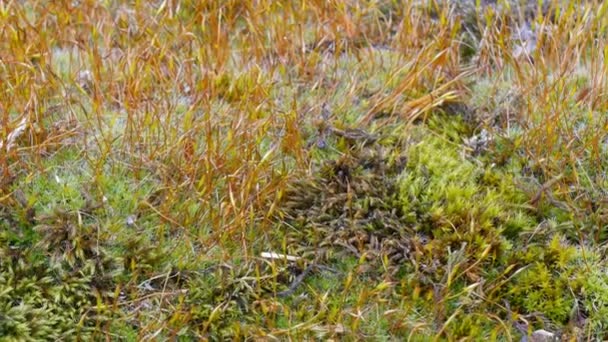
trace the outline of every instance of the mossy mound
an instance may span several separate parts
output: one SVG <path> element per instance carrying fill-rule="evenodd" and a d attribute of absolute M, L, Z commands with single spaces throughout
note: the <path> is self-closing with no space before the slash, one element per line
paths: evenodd
<path fill-rule="evenodd" d="M 281 220 L 288 223 L 287 246 L 298 246 L 293 252 L 300 255 L 317 254 L 321 250 L 332 253 L 334 246 L 360 257 L 365 252 L 369 256 L 389 255 L 395 262 L 407 258 L 411 248 L 409 238 L 414 235 L 413 225 L 408 224 L 403 214 L 399 196 L 399 176 L 406 164 L 405 156 L 402 152 L 406 141 L 390 138 L 369 144 L 355 142 L 345 145 L 346 153 L 337 159 L 325 162 L 321 165 L 313 178 L 300 180 L 291 184 L 282 204 Z"/>
<path fill-rule="evenodd" d="M 324 163 L 313 178 L 296 182 L 286 196 L 283 216 L 295 229 L 290 230 L 295 242 L 303 240 L 294 236 L 307 232 L 313 234 L 305 240 L 316 248 L 339 245 L 356 254 L 386 255 L 397 264 L 412 257 L 411 253 L 403 250 L 399 253 L 385 246 L 401 245 L 401 249 L 414 251 L 416 244 L 422 243 L 429 253 L 461 248 L 465 244 L 472 255 L 485 254 L 495 259 L 510 246 L 504 235 L 513 237 L 534 226 L 535 218 L 529 215 L 525 207 L 526 195 L 516 188 L 511 175 L 488 166 L 468 155 L 466 148 L 458 140 L 467 128 L 460 120 L 443 118 L 434 119 L 430 129 L 424 126 L 416 127 L 403 140 L 394 136 L 371 144 L 352 145 L 339 159 Z M 439 121 L 444 119 L 449 121 L 440 127 Z"/>
<path fill-rule="evenodd" d="M 389 136 L 374 143 L 350 145 L 340 158 L 322 163 L 310 179 L 295 181 L 282 204 L 287 252 L 302 256 L 322 254 L 326 261 L 348 253 L 363 259 L 368 264 L 369 275 L 401 283 L 403 300 L 409 300 L 419 313 L 428 317 L 434 329 L 449 337 L 482 337 L 532 333 L 535 329 L 544 328 L 559 331 L 565 336 L 577 333 L 584 325 L 593 336 L 600 336 L 605 323 L 591 303 L 603 300 L 606 287 L 604 276 L 588 281 L 580 266 L 585 263 L 582 250 L 573 247 L 555 230 L 538 230 L 549 219 L 529 204 L 530 196 L 520 188 L 516 180 L 522 175 L 521 162 L 514 159 L 496 166 L 490 157 L 467 145 L 470 128 L 457 117 L 435 116 L 426 124 L 414 128 L 402 136 Z"/>

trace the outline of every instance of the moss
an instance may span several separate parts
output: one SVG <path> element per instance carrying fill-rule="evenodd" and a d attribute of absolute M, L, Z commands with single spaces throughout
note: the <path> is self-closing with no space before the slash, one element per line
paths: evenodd
<path fill-rule="evenodd" d="M 360 2 L 258 2 L 236 1 L 200 6 L 193 4 L 153 6 L 106 1 L 103 10 L 91 2 L 70 9 L 18 1 L 2 8 L 9 30 L 0 31 L 9 62 L 3 64 L 4 117 L 0 137 L 6 145 L 21 118 L 29 120 L 21 137 L 0 150 L 0 340 L 118 339 L 203 340 L 279 339 L 292 340 L 512 340 L 541 327 L 561 335 L 562 339 L 608 340 L 608 284 L 603 243 L 606 239 L 606 156 L 604 79 L 588 75 L 602 74 L 601 45 L 576 33 L 605 30 L 604 6 L 555 6 L 554 14 L 530 11 L 539 1 L 501 1 L 476 8 L 476 1 L 399 2 L 384 0 Z M 513 59 L 522 23 L 538 44 L 530 61 Z M 261 251 L 276 251 L 302 258 L 294 264 L 259 257 Z M 311 264 L 316 266 L 292 292 L 283 292 Z M 81 18 L 97 23 L 92 31 Z"/>
<path fill-rule="evenodd" d="M 446 120 L 446 124 L 441 132 L 430 132 L 422 127 L 418 134 L 420 140 L 408 149 L 408 163 L 400 178 L 399 192 L 403 213 L 419 233 L 429 236 L 431 240 L 428 247 L 434 255 L 427 258 L 438 258 L 443 263 L 448 261 L 445 251 L 465 248 L 465 265 L 477 261 L 487 263 L 504 257 L 511 247 L 508 237 L 515 238 L 522 232 L 532 230 L 535 220 L 525 209 L 520 209 L 526 201 L 526 195 L 516 188 L 513 177 L 509 172 L 485 165 L 467 154 L 462 146 L 456 143 L 458 139 L 453 133 L 459 125 Z"/>
<path fill-rule="evenodd" d="M 143 216 L 135 223 L 141 228 L 158 225 L 158 219 L 139 209 L 139 202 L 147 197 L 152 189 L 148 183 L 139 181 L 127 169 L 110 168 L 105 164 L 112 177 L 101 175 L 91 184 L 93 171 L 76 149 L 65 148 L 43 161 L 44 172 L 17 179 L 13 186 L 12 201 L 8 202 L 14 212 L 23 212 L 23 218 L 2 217 L 0 228 L 0 334 L 6 338 L 18 340 L 40 340 L 78 338 L 88 339 L 98 326 L 114 315 L 104 308 L 106 304 L 116 302 L 115 292 L 122 282 L 135 281 L 140 277 L 146 277 L 162 267 L 164 254 L 150 242 L 145 234 L 138 236 L 126 222 L 127 215 Z"/>
<path fill-rule="evenodd" d="M 588 315 L 587 322 L 587 327 L 597 339 L 606 339 L 608 328 L 608 276 L 604 270 L 600 267 L 594 267 L 591 272 L 582 272 L 578 275 L 581 277 L 582 287 L 581 292 L 583 308 Z"/>
<path fill-rule="evenodd" d="M 103 316 L 99 315 L 95 318 L 89 307 L 94 306 L 95 298 L 92 283 L 94 268 L 89 264 L 80 271 L 72 271 L 50 266 L 46 261 L 36 256 L 30 257 L 28 251 L 22 255 L 0 260 L 0 335 L 8 339 L 37 341 L 53 339 L 68 339 L 77 337 L 86 339 L 92 333 L 95 323 L 99 319 L 103 320 Z"/>
<path fill-rule="evenodd" d="M 597 271 L 602 268 L 595 264 L 598 256 L 591 252 L 584 253 L 580 248 L 573 247 L 562 237 L 556 234 L 548 240 L 542 238 L 533 240 L 528 246 L 515 250 L 511 257 L 511 262 L 519 263 L 521 271 L 514 274 L 511 282 L 503 295 L 515 311 L 541 314 L 532 322 L 537 328 L 546 327 L 547 322 L 563 326 L 567 324 L 574 325 L 581 324 L 580 318 L 586 316 L 585 329 L 596 336 L 601 336 L 606 323 L 603 305 L 608 289 L 605 276 Z"/>
<path fill-rule="evenodd" d="M 518 277 L 510 292 L 513 304 L 524 309 L 525 312 L 541 312 L 550 320 L 564 324 L 569 320 L 574 301 L 572 294 L 568 290 L 568 279 L 561 274 L 549 268 L 544 263 L 534 263 Z"/>

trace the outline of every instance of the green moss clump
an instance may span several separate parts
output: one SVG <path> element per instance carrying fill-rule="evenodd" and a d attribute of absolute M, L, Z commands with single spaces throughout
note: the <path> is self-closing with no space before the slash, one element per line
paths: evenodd
<path fill-rule="evenodd" d="M 550 240 L 540 239 L 512 253 L 511 261 L 521 266 L 520 271 L 514 274 L 513 279 L 504 295 L 505 299 L 509 301 L 513 308 L 521 312 L 536 313 L 541 315 L 539 326 L 544 326 L 548 322 L 560 326 L 584 326 L 584 330 L 590 335 L 599 340 L 606 338 L 608 293 L 608 280 L 598 255 L 591 251 L 583 253 L 581 249 L 570 245 L 564 238 L 556 234 Z"/>
<path fill-rule="evenodd" d="M 527 247 L 517 252 L 513 255 L 525 269 L 515 277 L 514 281 L 509 290 L 508 296 L 512 304 L 523 309 L 527 312 L 541 312 L 549 319 L 555 322 L 566 323 L 570 317 L 574 302 L 574 293 L 571 289 L 579 286 L 573 282 L 579 267 L 574 264 L 576 260 L 576 250 L 566 244 L 556 235 L 552 239 L 547 246 L 532 243 Z"/>
<path fill-rule="evenodd" d="M 516 188 L 513 178 L 509 173 L 484 165 L 479 161 L 467 156 L 464 148 L 455 141 L 450 134 L 440 135 L 422 129 L 418 134 L 422 138 L 408 150 L 408 160 L 407 165 L 401 176 L 399 189 L 402 209 L 410 224 L 414 225 L 417 232 L 431 237 L 436 248 L 443 254 L 448 247 L 460 248 L 463 243 L 467 243 L 468 254 L 479 255 L 490 245 L 495 257 L 500 252 L 509 248 L 509 244 L 503 235 L 516 236 L 522 231 L 532 228 L 534 220 L 523 208 L 526 198 L 525 194 Z"/>
<path fill-rule="evenodd" d="M 588 316 L 587 326 L 589 330 L 593 332 L 597 339 L 605 340 L 608 336 L 608 274 L 604 268 L 596 266 L 591 272 L 581 272 L 580 277 L 582 277 L 582 284 L 581 295 L 583 299 L 582 304 L 583 308 Z"/>
<path fill-rule="evenodd" d="M 37 256 L 24 251 L 25 255 L 17 256 L 10 258 L 0 258 L 0 336 L 10 340 L 36 341 L 59 340 L 67 340 L 75 338 L 88 339 L 94 330 L 96 320 L 91 309 L 95 304 L 95 294 L 92 281 L 94 268 L 89 265 L 77 272 L 64 270 L 60 268 L 50 268 L 48 264 Z"/>

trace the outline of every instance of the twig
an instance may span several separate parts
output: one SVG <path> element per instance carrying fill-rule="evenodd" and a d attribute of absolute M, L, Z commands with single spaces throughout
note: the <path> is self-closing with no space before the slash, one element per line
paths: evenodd
<path fill-rule="evenodd" d="M 529 202 L 530 204 L 535 205 L 541 198 L 543 193 L 550 195 L 548 191 L 549 189 L 563 177 L 563 174 L 559 174 L 559 175 L 551 179 L 543 184 L 542 185 L 538 190 L 535 195 Z"/>

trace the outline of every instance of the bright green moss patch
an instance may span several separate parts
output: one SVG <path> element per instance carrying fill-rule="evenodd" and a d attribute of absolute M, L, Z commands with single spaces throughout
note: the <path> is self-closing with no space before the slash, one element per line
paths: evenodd
<path fill-rule="evenodd" d="M 421 127 L 416 133 L 422 138 L 407 150 L 407 165 L 399 180 L 400 196 L 403 213 L 407 221 L 419 232 L 435 239 L 433 246 L 439 250 L 444 250 L 449 247 L 459 249 L 464 242 L 467 246 L 468 253 L 498 256 L 509 246 L 502 233 L 514 237 L 524 230 L 531 230 L 534 226 L 534 218 L 523 208 L 527 198 L 524 193 L 517 188 L 513 180 L 516 175 L 485 164 L 471 155 L 463 145 L 451 137 L 450 131 L 429 131 Z"/>

